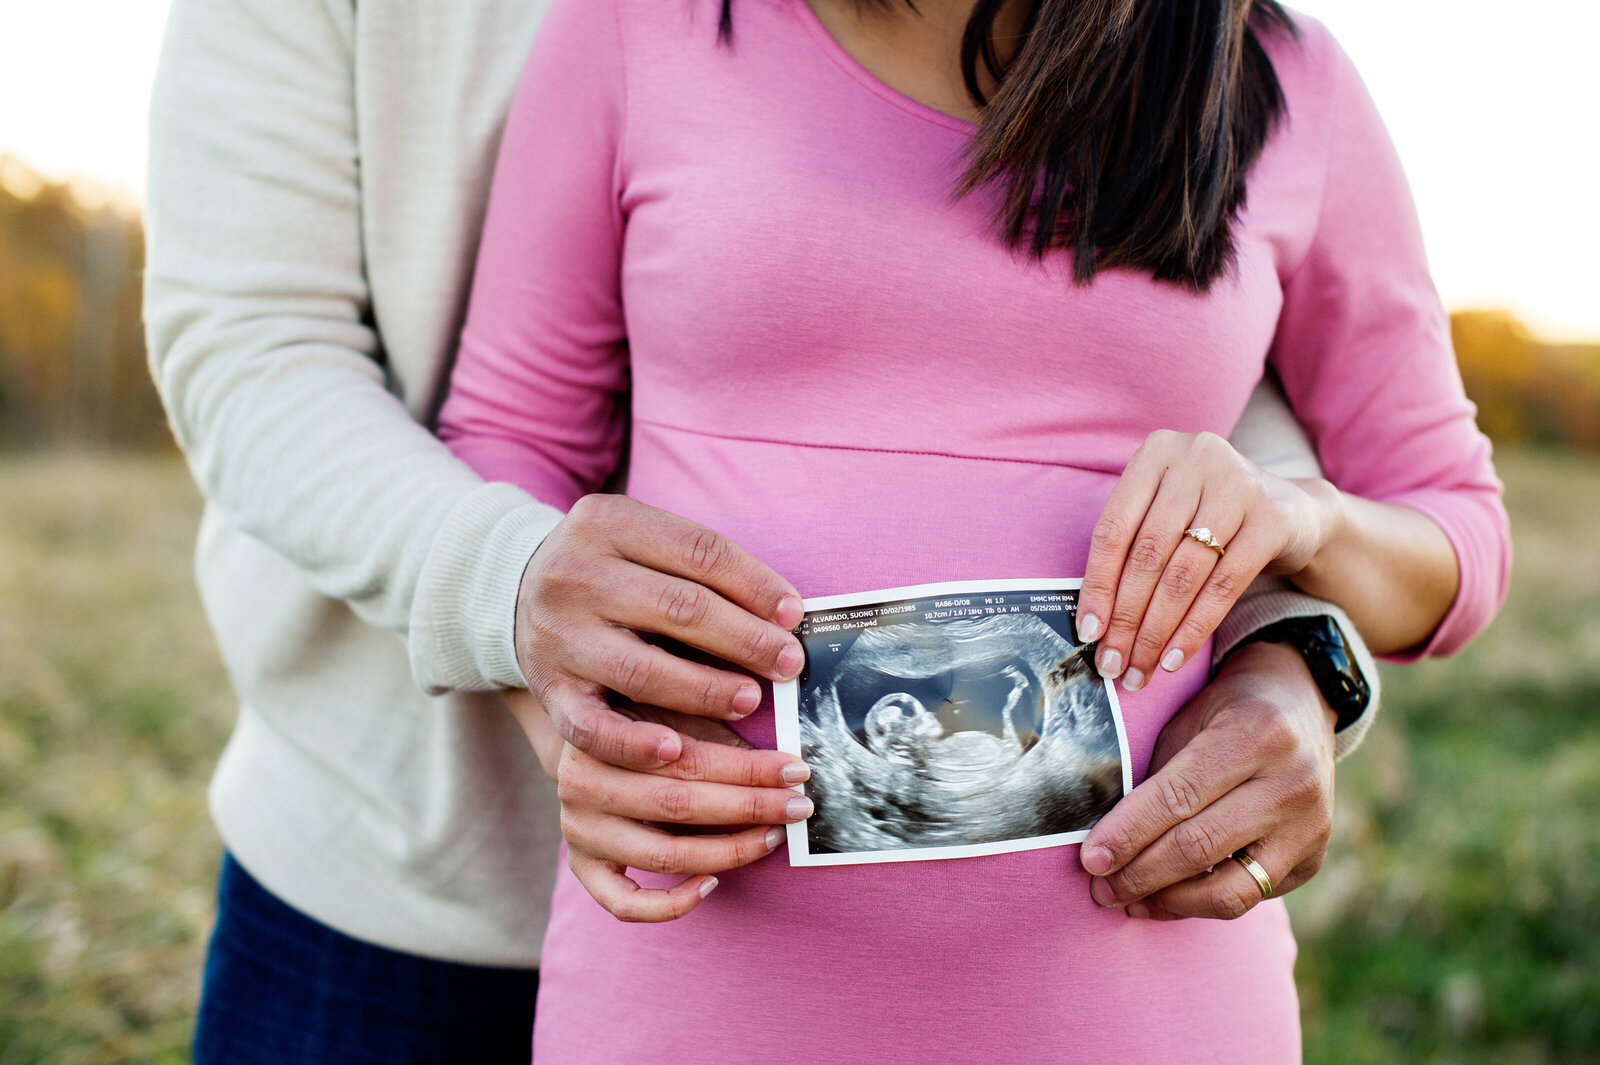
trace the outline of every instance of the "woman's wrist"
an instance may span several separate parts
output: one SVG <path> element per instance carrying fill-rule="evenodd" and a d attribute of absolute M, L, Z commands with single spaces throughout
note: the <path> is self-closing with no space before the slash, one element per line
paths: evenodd
<path fill-rule="evenodd" d="M 1425 641 L 1448 612 L 1458 589 L 1459 575 L 1453 546 L 1437 523 L 1421 512 L 1401 504 L 1373 501 L 1341 491 L 1326 481 L 1294 481 L 1312 499 L 1318 533 L 1317 545 L 1302 566 L 1285 566 L 1281 572 L 1302 592 L 1341 605 L 1376 654 L 1401 652 Z"/>
<path fill-rule="evenodd" d="M 1325 590 L 1320 590 L 1327 582 L 1326 575 L 1349 532 L 1349 511 L 1346 495 L 1325 478 L 1303 478 L 1290 481 L 1308 500 L 1303 560 L 1298 567 L 1283 572 L 1294 584 L 1309 594 L 1332 600 Z"/>

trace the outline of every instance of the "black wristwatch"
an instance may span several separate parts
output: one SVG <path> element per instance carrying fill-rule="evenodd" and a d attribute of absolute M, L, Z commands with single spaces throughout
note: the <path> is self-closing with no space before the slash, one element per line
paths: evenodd
<path fill-rule="evenodd" d="M 1360 717 L 1370 703 L 1371 689 L 1337 621 L 1328 614 L 1285 619 L 1265 626 L 1243 637 L 1227 654 L 1251 642 L 1284 643 L 1294 648 L 1301 654 L 1322 694 L 1336 714 L 1335 731 L 1341 731 Z"/>

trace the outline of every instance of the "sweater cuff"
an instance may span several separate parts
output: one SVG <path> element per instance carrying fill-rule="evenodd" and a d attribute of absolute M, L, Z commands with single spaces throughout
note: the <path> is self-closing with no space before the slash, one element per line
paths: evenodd
<path fill-rule="evenodd" d="M 524 570 L 536 548 L 563 517 L 560 511 L 537 502 L 513 485 L 492 482 L 472 491 L 456 505 L 432 543 L 420 574 L 412 607 L 409 645 L 412 671 L 417 684 L 430 694 L 526 687 L 526 682 L 518 663 L 514 640 L 517 599 Z"/>
<path fill-rule="evenodd" d="M 1360 715 L 1335 734 L 1335 758 L 1340 760 L 1355 750 L 1365 736 L 1379 709 L 1381 694 L 1377 665 L 1360 634 L 1342 610 L 1333 604 L 1298 591 L 1283 578 L 1262 576 L 1255 580 L 1219 626 L 1214 636 L 1212 651 L 1213 671 L 1228 653 L 1249 635 L 1275 622 L 1297 617 L 1331 616 L 1338 624 L 1372 693 L 1367 705 Z"/>

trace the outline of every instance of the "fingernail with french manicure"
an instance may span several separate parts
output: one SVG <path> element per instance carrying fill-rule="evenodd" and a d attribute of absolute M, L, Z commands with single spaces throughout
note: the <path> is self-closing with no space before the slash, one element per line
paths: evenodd
<path fill-rule="evenodd" d="M 785 809 L 785 817 L 791 821 L 799 821 L 810 817 L 814 811 L 814 804 L 812 800 L 803 796 L 798 796 L 787 801 Z"/>
<path fill-rule="evenodd" d="M 1083 849 L 1081 860 L 1085 869 L 1093 875 L 1102 876 L 1111 870 L 1113 862 L 1113 855 L 1105 846 L 1092 845 Z"/>
<path fill-rule="evenodd" d="M 811 770 L 807 764 L 797 762 L 785 765 L 781 771 L 781 776 L 784 782 L 791 785 L 802 783 L 811 778 Z"/>
<path fill-rule="evenodd" d="M 784 830 L 780 828 L 775 827 L 767 831 L 765 838 L 765 843 L 769 851 L 775 850 L 784 840 L 786 834 Z"/>
<path fill-rule="evenodd" d="M 1180 649 L 1174 648 L 1167 651 L 1161 660 L 1161 668 L 1168 672 L 1176 672 L 1184 663 L 1184 654 Z"/>
<path fill-rule="evenodd" d="M 707 896 L 715 889 L 719 882 L 716 877 L 708 877 L 700 886 L 698 890 L 701 898 L 703 899 Z"/>
<path fill-rule="evenodd" d="M 804 663 L 804 655 L 799 647 L 792 645 L 784 648 L 778 657 L 777 664 L 778 674 L 783 678 L 791 678 L 799 673 Z"/>
<path fill-rule="evenodd" d="M 1122 676 L 1122 685 L 1125 691 L 1134 692 L 1143 687 L 1146 678 L 1142 672 L 1136 668 L 1129 668 Z"/>
<path fill-rule="evenodd" d="M 1078 616 L 1076 623 L 1076 629 L 1079 640 L 1084 643 L 1094 642 L 1102 633 L 1102 623 L 1096 615 L 1089 613 Z"/>
<path fill-rule="evenodd" d="M 1102 907 L 1109 908 L 1117 907 L 1118 903 L 1114 893 L 1105 880 L 1096 878 L 1091 883 L 1091 895 L 1095 902 Z"/>
<path fill-rule="evenodd" d="M 1114 649 L 1106 649 L 1099 657 L 1097 667 L 1101 676 L 1106 679 L 1114 679 L 1122 672 L 1122 661 L 1120 653 Z"/>

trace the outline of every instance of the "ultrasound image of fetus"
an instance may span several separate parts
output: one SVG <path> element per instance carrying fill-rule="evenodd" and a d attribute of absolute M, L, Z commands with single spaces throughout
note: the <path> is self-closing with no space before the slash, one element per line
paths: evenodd
<path fill-rule="evenodd" d="M 1036 616 L 1002 615 L 945 622 L 910 621 L 862 631 L 824 677 L 815 678 L 802 697 L 800 720 L 803 754 L 814 774 L 806 789 L 817 805 L 807 829 L 812 853 L 875 851 L 997 842 L 1087 829 L 1115 803 L 1123 791 L 1120 747 L 1106 687 L 1091 666 L 1091 647 L 1076 647 Z"/>

